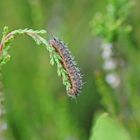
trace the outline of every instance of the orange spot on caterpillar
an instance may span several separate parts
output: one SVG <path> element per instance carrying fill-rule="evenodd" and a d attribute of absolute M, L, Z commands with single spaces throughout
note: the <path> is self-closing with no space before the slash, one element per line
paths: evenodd
<path fill-rule="evenodd" d="M 65 70 L 67 71 L 71 86 L 68 90 L 68 95 L 73 97 L 77 96 L 80 92 L 83 84 L 82 79 L 82 75 L 81 77 L 80 71 L 76 65 L 76 64 L 73 57 L 71 56 L 71 52 L 69 51 L 67 46 L 61 41 L 56 38 L 52 38 L 54 39 L 49 40 L 49 44 L 54 48 L 55 48 L 56 52 L 59 54 L 62 59 L 61 62 Z"/>

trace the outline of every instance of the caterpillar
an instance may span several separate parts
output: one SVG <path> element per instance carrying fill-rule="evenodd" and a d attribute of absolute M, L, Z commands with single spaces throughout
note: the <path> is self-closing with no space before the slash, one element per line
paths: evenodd
<path fill-rule="evenodd" d="M 71 53 L 68 48 L 63 42 L 58 39 L 54 37 L 53 38 L 49 40 L 49 43 L 55 50 L 60 56 L 62 58 L 61 62 L 65 70 L 67 71 L 69 80 L 70 80 L 71 87 L 67 90 L 69 96 L 74 97 L 78 95 L 79 95 L 80 92 L 83 84 L 82 79 L 82 75 L 81 77 L 80 71 L 75 62 L 73 57 L 72 57 Z"/>

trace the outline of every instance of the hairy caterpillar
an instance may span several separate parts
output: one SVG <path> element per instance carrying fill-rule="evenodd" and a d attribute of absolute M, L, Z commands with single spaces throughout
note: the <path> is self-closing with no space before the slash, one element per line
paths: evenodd
<path fill-rule="evenodd" d="M 65 70 L 67 71 L 71 86 L 69 90 L 68 88 L 68 95 L 73 97 L 78 95 L 81 90 L 83 84 L 82 79 L 82 75 L 81 77 L 80 71 L 77 67 L 73 57 L 71 56 L 71 52 L 70 52 L 65 44 L 61 41 L 56 38 L 52 38 L 54 39 L 50 39 L 49 42 L 50 45 L 55 48 L 56 51 L 60 56 L 62 58 L 61 62 Z"/>

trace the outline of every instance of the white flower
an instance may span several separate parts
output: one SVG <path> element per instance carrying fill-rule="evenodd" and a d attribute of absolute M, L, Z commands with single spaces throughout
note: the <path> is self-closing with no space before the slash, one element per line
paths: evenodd
<path fill-rule="evenodd" d="M 110 43 L 106 44 L 103 44 L 101 47 L 102 51 L 102 55 L 101 53 L 103 59 L 107 59 L 111 57 L 113 52 L 112 51 L 112 44 L 108 44 Z"/>
<path fill-rule="evenodd" d="M 110 43 L 103 43 L 101 47 L 103 49 L 112 49 L 112 44 Z"/>
<path fill-rule="evenodd" d="M 111 85 L 113 88 L 117 88 L 118 87 L 120 83 L 120 79 L 119 76 L 113 73 L 109 73 L 111 74 L 107 74 L 105 80 L 106 78 L 107 83 Z"/>
<path fill-rule="evenodd" d="M 0 127 L 0 132 L 1 132 L 7 129 L 7 123 L 5 122 L 1 124 Z"/>
<path fill-rule="evenodd" d="M 116 68 L 116 62 L 112 59 L 108 59 L 110 60 L 106 60 L 103 65 L 103 68 L 106 70 L 112 70 Z"/>

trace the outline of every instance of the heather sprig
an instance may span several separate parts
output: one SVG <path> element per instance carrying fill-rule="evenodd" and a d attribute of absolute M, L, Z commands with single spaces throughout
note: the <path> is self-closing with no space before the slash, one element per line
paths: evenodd
<path fill-rule="evenodd" d="M 9 32 L 8 27 L 4 27 L 3 32 L 3 34 L 0 45 L 0 69 L 2 69 L 2 66 L 7 63 L 10 59 L 9 49 L 11 48 L 12 42 L 15 38 L 16 36 L 24 34 L 29 36 L 34 40 L 37 45 L 45 46 L 49 53 L 50 57 L 50 61 L 51 65 L 52 65 L 56 64 L 57 68 L 57 74 L 62 77 L 63 84 L 65 85 L 67 91 L 71 88 L 71 84 L 68 75 L 68 73 L 64 68 L 61 62 L 62 62 L 62 59 L 60 55 L 55 50 L 48 42 L 45 38 L 40 35 L 42 35 L 48 33 L 44 30 L 39 30 L 27 29 L 20 29 Z"/>
<path fill-rule="evenodd" d="M 119 35 L 126 33 L 126 34 L 128 33 L 132 30 L 132 26 L 128 24 L 126 24 L 130 10 L 134 4 L 134 2 L 127 0 L 117 0 L 119 1 L 114 0 L 110 0 L 110 2 L 107 6 L 105 12 L 103 13 L 98 12 L 94 17 L 91 23 L 93 34 L 99 36 L 103 38 L 105 42 L 111 42 L 117 39 Z"/>

